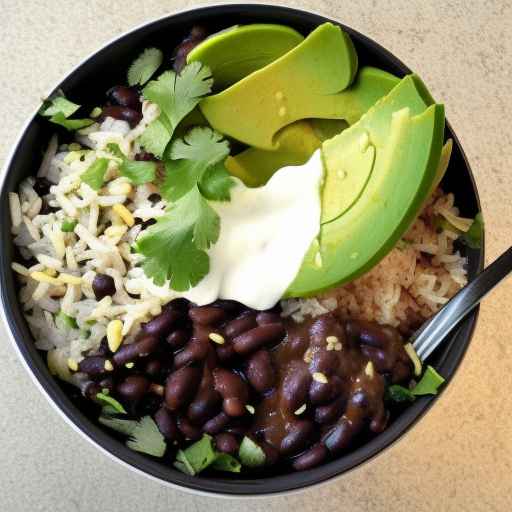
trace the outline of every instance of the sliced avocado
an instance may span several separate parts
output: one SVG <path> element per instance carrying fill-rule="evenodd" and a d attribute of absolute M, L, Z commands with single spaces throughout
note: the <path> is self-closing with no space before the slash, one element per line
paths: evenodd
<path fill-rule="evenodd" d="M 275 136 L 276 149 L 271 151 L 257 148 L 250 148 L 226 160 L 226 166 L 231 173 L 241 179 L 247 186 L 261 186 L 281 167 L 292 165 L 303 165 L 319 146 L 319 142 L 329 139 L 343 131 L 349 125 L 342 119 L 311 119 L 307 121 L 298 121 L 281 129 Z M 360 70 L 353 85 L 348 89 L 330 98 L 336 98 L 336 104 L 339 113 L 343 118 L 343 112 L 353 122 L 357 121 L 377 100 L 389 93 L 399 80 L 391 74 L 376 68 L 365 67 Z M 325 211 L 323 215 L 333 218 L 329 212 Z M 327 196 L 330 195 L 326 186 Z"/>
<path fill-rule="evenodd" d="M 413 74 L 405 78 L 390 93 L 367 112 L 360 121 L 329 141 L 329 152 L 334 152 L 337 143 L 341 154 L 355 153 L 355 148 L 346 148 L 345 144 L 356 146 L 360 144 L 360 138 L 368 136 L 368 144 L 375 148 L 375 161 L 363 190 L 354 191 L 341 186 L 341 182 L 333 180 L 339 187 L 340 203 L 353 205 L 332 221 L 322 225 L 318 242 L 312 245 L 305 258 L 299 273 L 287 292 L 288 297 L 307 296 L 354 279 L 366 272 L 382 259 L 394 246 L 417 216 L 436 179 L 444 137 L 444 109 L 442 105 L 428 105 L 433 101 L 419 78 Z M 358 174 L 362 159 L 345 162 L 348 175 Z M 363 159 L 363 179 L 368 173 L 368 163 Z M 326 174 L 336 171 L 326 166 Z M 354 203 L 353 194 L 360 194 Z"/>
<path fill-rule="evenodd" d="M 310 119 L 309 122 L 310 122 L 314 132 L 318 139 L 323 142 L 337 135 L 349 126 L 345 120 L 341 119 Z"/>
<path fill-rule="evenodd" d="M 324 167 L 326 169 L 324 185 L 322 195 L 322 213 L 321 220 L 322 224 L 329 222 L 340 216 L 356 202 L 362 193 L 370 177 L 375 162 L 375 147 L 370 143 L 368 135 L 364 130 L 362 134 L 357 130 L 345 130 L 346 137 L 342 134 L 327 141 L 322 145 L 322 152 Z"/>
<path fill-rule="evenodd" d="M 208 66 L 212 73 L 214 80 L 214 90 L 221 90 L 237 82 L 253 72 L 264 67 L 280 57 L 299 44 L 304 40 L 303 36 L 292 28 L 283 25 L 273 24 L 252 24 L 243 26 L 236 26 L 212 35 L 194 48 L 187 56 L 187 63 L 198 61 Z"/>
<path fill-rule="evenodd" d="M 241 179 L 247 186 L 255 187 L 264 185 L 273 174 L 279 169 L 286 166 L 301 165 L 307 162 L 315 150 L 320 147 L 320 142 L 310 124 L 305 121 L 298 121 L 285 127 L 276 135 L 277 149 L 272 151 L 255 148 L 249 148 L 234 156 L 229 156 L 225 161 L 225 166 L 231 174 Z"/>
<path fill-rule="evenodd" d="M 330 23 L 324 23 L 311 33 L 304 41 L 272 63 L 248 76 L 220 93 L 207 97 L 201 101 L 200 108 L 212 127 L 221 132 L 249 145 L 268 150 L 276 149 L 274 135 L 283 127 L 299 119 L 320 117 L 324 118 L 339 118 L 329 97 L 348 87 L 354 78 L 357 68 L 357 55 L 350 39 L 340 28 Z"/>

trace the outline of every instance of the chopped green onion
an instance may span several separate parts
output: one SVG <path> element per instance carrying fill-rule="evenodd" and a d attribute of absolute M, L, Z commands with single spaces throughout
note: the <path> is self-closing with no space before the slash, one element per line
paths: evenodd
<path fill-rule="evenodd" d="M 61 231 L 64 232 L 73 232 L 75 228 L 78 223 L 78 220 L 69 218 L 65 218 L 62 222 L 61 227 Z"/>
<path fill-rule="evenodd" d="M 115 412 L 123 414 L 127 414 L 126 410 L 125 409 L 122 404 L 112 397 L 108 395 L 109 394 L 104 392 L 109 390 L 102 390 L 103 392 L 99 393 L 96 394 L 96 399 L 102 402 L 111 406 L 115 411 Z"/>
<path fill-rule="evenodd" d="M 251 467 L 252 468 L 259 467 L 264 465 L 266 460 L 266 455 L 262 448 L 258 445 L 251 439 L 246 436 L 243 439 L 239 449 L 239 458 L 243 466 Z"/>

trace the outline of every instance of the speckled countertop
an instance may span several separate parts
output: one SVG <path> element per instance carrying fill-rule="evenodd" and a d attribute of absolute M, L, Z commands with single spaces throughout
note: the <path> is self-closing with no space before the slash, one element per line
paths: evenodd
<path fill-rule="evenodd" d="M 512 317 L 510 310 L 511 280 L 492 294 L 483 304 L 476 334 L 460 371 L 439 402 L 409 435 L 375 460 L 331 484 L 292 497 L 240 502 L 198 497 L 168 489 L 127 470 L 100 453 L 63 422 L 31 382 L 9 344 L 3 325 L 0 329 L 0 508 L 1 512 L 145 511 L 236 511 L 248 509 L 267 512 L 288 510 L 317 511 L 505 511 L 512 510 Z M 422 76 L 435 96 L 445 102 L 448 116 L 464 147 L 475 174 L 482 201 L 486 225 L 487 257 L 490 262 L 512 242 L 512 106 L 512 4 L 509 0 L 487 1 L 395 1 L 365 0 L 338 2 L 334 0 L 303 0 L 292 5 L 312 9 L 342 21 L 380 42 Z M 0 126 L 0 166 L 4 161 L 24 121 L 47 90 L 73 66 L 106 41 L 144 21 L 193 6 L 194 2 L 171 0 L 120 1 L 32 0 L 0 0 L 0 61 L 3 67 L 0 76 L 1 119 Z"/>

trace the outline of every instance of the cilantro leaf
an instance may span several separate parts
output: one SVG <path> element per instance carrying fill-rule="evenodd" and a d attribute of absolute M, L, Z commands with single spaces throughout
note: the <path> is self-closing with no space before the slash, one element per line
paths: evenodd
<path fill-rule="evenodd" d="M 411 391 L 412 394 L 416 396 L 431 394 L 432 395 L 436 395 L 439 387 L 444 383 L 445 379 L 431 366 L 427 366 L 427 367 L 421 379 Z"/>
<path fill-rule="evenodd" d="M 94 123 L 94 120 L 90 119 L 67 119 L 80 108 L 80 105 L 74 103 L 66 99 L 64 95 L 61 94 L 45 102 L 39 112 L 42 116 L 49 117 L 50 122 L 62 126 L 70 131 L 81 129 Z"/>
<path fill-rule="evenodd" d="M 411 390 L 399 385 L 392 385 L 387 388 L 386 399 L 396 402 L 413 402 L 417 396 L 426 395 L 436 395 L 440 386 L 444 383 L 445 379 L 431 366 L 428 365 L 421 379 Z"/>
<path fill-rule="evenodd" d="M 239 452 L 239 456 L 240 460 L 244 466 L 251 467 L 258 467 L 264 465 L 266 460 L 266 455 L 262 448 L 257 444 L 249 437 L 245 436 L 242 441 L 240 445 Z"/>
<path fill-rule="evenodd" d="M 148 126 L 150 133 L 141 135 L 141 143 L 147 150 L 160 157 L 164 154 L 165 147 L 172 137 L 174 131 L 181 120 L 196 107 L 202 97 L 210 92 L 213 82 L 210 69 L 198 62 L 193 62 L 185 67 L 178 76 L 174 71 L 166 71 L 160 75 L 158 79 L 150 81 L 143 89 L 143 94 L 145 98 L 158 105 L 161 111 L 159 118 Z M 151 141 L 152 137 L 156 139 L 157 143 Z"/>
<path fill-rule="evenodd" d="M 131 435 L 136 427 L 137 421 L 133 420 L 122 419 L 113 417 L 111 414 L 105 414 L 103 411 L 102 414 L 99 418 L 99 422 L 115 431 L 125 435 Z"/>
<path fill-rule="evenodd" d="M 127 74 L 127 81 L 130 86 L 140 85 L 144 85 L 161 65 L 163 60 L 163 55 L 162 51 L 156 48 L 148 48 L 143 51 L 131 65 Z"/>
<path fill-rule="evenodd" d="M 40 114 L 46 117 L 50 117 L 58 113 L 62 113 L 65 118 L 69 117 L 79 109 L 80 105 L 74 103 L 68 100 L 63 96 L 58 96 L 51 100 L 46 101 L 40 111 Z"/>
<path fill-rule="evenodd" d="M 126 414 L 126 411 L 122 404 L 112 397 L 107 394 L 108 393 L 97 393 L 96 395 L 96 399 L 106 404 L 111 406 L 116 413 L 119 413 Z"/>
<path fill-rule="evenodd" d="M 199 473 L 208 467 L 221 471 L 236 472 L 240 472 L 241 468 L 240 462 L 235 458 L 229 454 L 218 452 L 215 450 L 211 436 L 204 434 L 202 438 L 194 443 L 184 450 L 178 450 L 174 464 L 176 468 L 186 474 L 193 476 Z"/>
<path fill-rule="evenodd" d="M 211 468 L 216 470 L 237 473 L 241 472 L 241 463 L 234 457 L 226 453 L 218 453 L 216 457 L 211 466 Z"/>
<path fill-rule="evenodd" d="M 159 157 L 163 155 L 167 146 L 171 139 L 173 131 L 170 124 L 164 116 L 160 115 L 156 120 L 150 123 L 139 137 L 138 140 L 141 146 L 147 151 Z"/>
<path fill-rule="evenodd" d="M 205 171 L 199 183 L 199 188 L 203 196 L 209 200 L 218 201 L 229 201 L 231 188 L 235 186 L 235 182 L 233 178 L 226 169 L 223 162 L 219 162 Z"/>
<path fill-rule="evenodd" d="M 84 173 L 82 173 L 80 177 L 81 181 L 85 183 L 90 186 L 93 190 L 97 190 L 101 189 L 104 183 L 104 178 L 108 167 L 109 161 L 107 158 L 98 158 L 92 163 Z"/>
<path fill-rule="evenodd" d="M 145 274 L 154 280 L 156 284 L 162 286 L 166 280 L 170 280 L 170 285 L 174 290 L 183 291 L 197 284 L 209 272 L 209 259 L 207 254 L 204 250 L 217 241 L 220 230 L 220 222 L 218 216 L 201 195 L 196 186 L 188 194 L 172 205 L 169 211 L 157 219 L 157 223 L 148 228 L 137 242 L 137 251 L 146 257 L 142 264 Z"/>
<path fill-rule="evenodd" d="M 209 199 L 229 198 L 229 190 L 234 183 L 225 169 L 221 172 L 224 167 L 222 163 L 229 154 L 229 145 L 227 141 L 222 139 L 222 135 L 208 127 L 194 127 L 184 137 L 173 142 L 170 148 L 170 159 L 166 163 L 166 173 L 161 189 L 162 196 L 169 201 L 176 201 L 199 183 L 201 184 L 201 191 L 206 190 L 205 196 Z M 211 166 L 216 166 L 216 170 L 212 173 L 207 171 Z M 214 182 L 208 187 L 211 178 Z M 209 178 L 205 178 L 207 173 Z"/>
<path fill-rule="evenodd" d="M 195 475 L 208 467 L 215 461 L 217 455 L 214 449 L 211 436 L 205 434 L 200 440 L 194 443 L 184 450 L 179 450 L 176 457 L 176 462 L 181 463 L 174 466 L 189 474 Z"/>
<path fill-rule="evenodd" d="M 151 161 L 137 161 L 129 160 L 121 151 L 118 144 L 110 143 L 107 146 L 108 151 L 113 154 L 116 158 L 122 160 L 119 169 L 121 176 L 127 177 L 133 184 L 138 185 L 154 181 L 156 173 L 156 163 Z"/>
<path fill-rule="evenodd" d="M 149 416 L 145 416 L 137 422 L 126 444 L 130 449 L 158 457 L 162 457 L 164 455 L 166 448 L 166 443 L 154 420 Z"/>
<path fill-rule="evenodd" d="M 484 227 L 484 223 L 482 214 L 480 211 L 475 217 L 473 222 L 470 227 L 468 231 L 462 235 L 462 239 L 470 248 L 477 249 L 481 247 Z"/>

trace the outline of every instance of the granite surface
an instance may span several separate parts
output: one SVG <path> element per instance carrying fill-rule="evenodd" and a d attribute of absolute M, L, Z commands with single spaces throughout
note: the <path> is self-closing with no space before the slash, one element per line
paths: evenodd
<path fill-rule="evenodd" d="M 0 329 L 0 511 L 9 512 L 133 511 L 263 511 L 389 511 L 504 511 L 512 509 L 512 322 L 510 303 L 512 282 L 507 282 L 483 303 L 476 334 L 460 371 L 439 402 L 406 438 L 369 463 L 336 482 L 292 497 L 240 502 L 198 497 L 168 489 L 130 471 L 104 456 L 63 422 L 31 382 L 11 348 L 3 325 Z M 508 1 L 389 1 L 365 0 L 338 2 L 334 0 L 303 0 L 292 5 L 312 9 L 338 19 L 382 43 L 423 77 L 435 97 L 445 101 L 447 114 L 466 151 L 480 191 L 487 230 L 487 261 L 491 261 L 510 245 L 512 230 L 512 136 L 510 117 L 512 98 L 512 4 Z M 4 161 L 25 119 L 52 85 L 83 58 L 106 41 L 144 21 L 192 6 L 195 2 L 152 0 L 137 1 L 15 0 L 0 0 L 1 121 L 0 126 L 0 165 Z"/>

